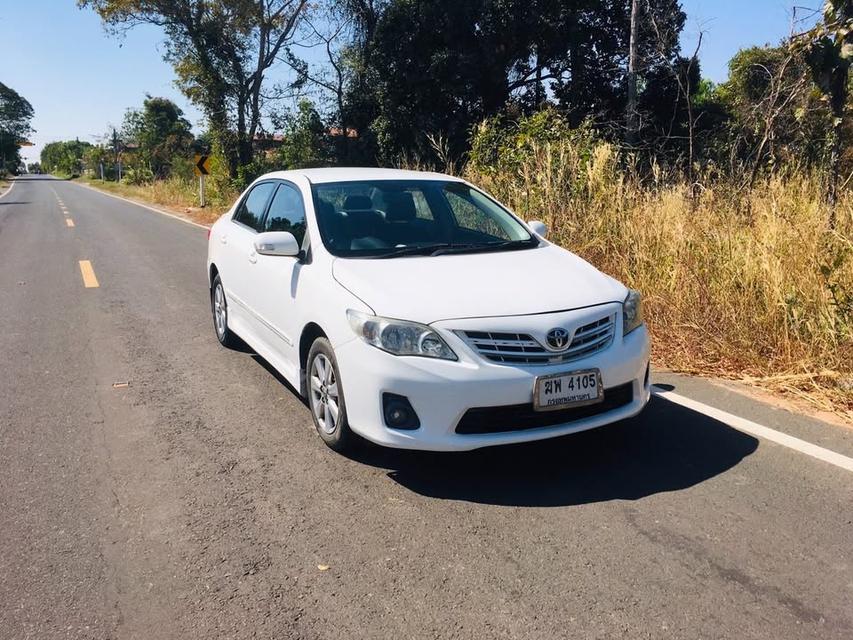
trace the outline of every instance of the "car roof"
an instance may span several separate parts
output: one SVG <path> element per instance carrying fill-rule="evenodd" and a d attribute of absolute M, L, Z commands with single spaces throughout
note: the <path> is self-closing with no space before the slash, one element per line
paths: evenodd
<path fill-rule="evenodd" d="M 269 173 L 263 176 L 263 179 L 279 178 L 286 179 L 296 176 L 302 176 L 308 179 L 312 184 L 366 180 L 437 180 L 463 182 L 460 178 L 444 174 L 431 172 L 380 168 L 350 167 L 338 167 L 334 168 L 320 168 L 280 171 Z"/>

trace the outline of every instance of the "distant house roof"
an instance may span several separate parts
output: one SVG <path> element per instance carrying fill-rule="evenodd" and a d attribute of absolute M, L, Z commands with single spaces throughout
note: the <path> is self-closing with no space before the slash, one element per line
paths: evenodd
<path fill-rule="evenodd" d="M 339 127 L 333 127 L 328 128 L 327 132 L 330 136 L 335 137 L 344 136 L 344 130 Z M 357 138 L 358 134 L 357 130 L 350 128 L 346 128 L 346 137 L 351 138 Z"/>
<path fill-rule="evenodd" d="M 266 150 L 276 148 L 282 145 L 285 139 L 285 137 L 281 134 L 256 133 L 253 139 L 253 146 L 257 149 Z"/>

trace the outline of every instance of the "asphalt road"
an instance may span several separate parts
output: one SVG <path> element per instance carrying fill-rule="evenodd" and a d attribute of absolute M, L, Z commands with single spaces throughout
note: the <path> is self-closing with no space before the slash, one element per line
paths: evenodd
<path fill-rule="evenodd" d="M 853 473 L 751 435 L 657 397 L 642 416 L 619 426 L 544 443 L 450 455 L 388 451 L 368 446 L 349 459 L 323 447 L 300 400 L 257 356 L 219 347 L 210 320 L 204 267 L 206 232 L 71 183 L 33 176 L 18 181 L 0 205 L 0 638 L 526 638 L 853 638 Z M 851 456 L 851 431 L 773 410 L 693 379 L 667 378 L 677 391 Z M 89 259 L 99 287 L 85 288 L 80 261 Z"/>

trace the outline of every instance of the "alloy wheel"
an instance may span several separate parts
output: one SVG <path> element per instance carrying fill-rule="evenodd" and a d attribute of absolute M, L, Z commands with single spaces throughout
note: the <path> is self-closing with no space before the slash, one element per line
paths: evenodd
<path fill-rule="evenodd" d="M 310 376 L 311 404 L 313 413 L 321 429 L 327 434 L 333 434 L 337 428 L 339 413 L 339 393 L 333 365 L 329 359 L 323 354 L 319 352 L 312 362 Z"/>
<path fill-rule="evenodd" d="M 227 312 L 224 292 L 221 283 L 217 283 L 214 292 L 213 306 L 215 327 L 218 336 L 221 340 L 225 335 L 227 328 Z"/>

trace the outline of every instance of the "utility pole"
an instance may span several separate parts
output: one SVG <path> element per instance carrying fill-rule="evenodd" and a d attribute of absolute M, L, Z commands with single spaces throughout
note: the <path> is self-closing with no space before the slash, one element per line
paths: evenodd
<path fill-rule="evenodd" d="M 631 0 L 631 8 L 629 50 L 627 85 L 627 112 L 626 116 L 627 134 L 626 139 L 629 145 L 635 145 L 637 141 L 639 126 L 637 106 L 637 76 L 638 44 L 639 0 Z"/>
<path fill-rule="evenodd" d="M 542 92 L 543 88 L 542 83 L 542 69 L 540 64 L 539 51 L 539 47 L 538 43 L 535 50 L 536 60 L 536 77 L 534 91 L 534 96 L 535 108 L 538 109 L 542 103 Z"/>
<path fill-rule="evenodd" d="M 115 156 L 115 163 L 117 175 L 117 181 L 120 182 L 121 180 L 121 162 L 119 152 L 119 144 L 118 139 L 117 132 L 115 128 L 113 128 L 113 148 Z"/>

